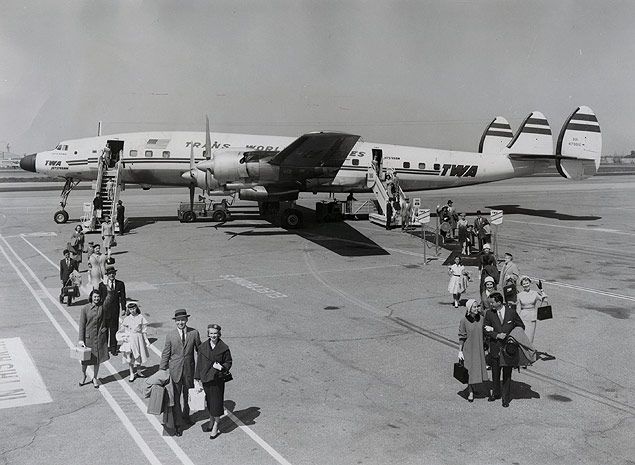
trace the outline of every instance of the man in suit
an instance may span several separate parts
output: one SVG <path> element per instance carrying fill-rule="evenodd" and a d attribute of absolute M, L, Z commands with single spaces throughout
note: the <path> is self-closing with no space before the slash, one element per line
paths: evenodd
<path fill-rule="evenodd" d="M 494 401 L 501 398 L 501 384 L 500 380 L 501 368 L 503 373 L 502 392 L 502 403 L 503 407 L 508 407 L 510 400 L 511 375 L 513 367 L 508 365 L 501 359 L 500 350 L 503 346 L 507 336 L 514 328 L 519 326 L 524 329 L 524 325 L 513 306 L 505 306 L 503 303 L 503 295 L 495 291 L 489 296 L 491 307 L 485 314 L 483 325 L 483 329 L 485 336 L 489 339 L 490 361 L 492 371 L 493 393 L 489 396 L 488 401 Z"/>
<path fill-rule="evenodd" d="M 63 252 L 64 258 L 60 262 L 60 279 L 62 284 L 62 288 L 67 284 L 71 275 L 73 271 L 78 271 L 78 262 L 74 260 L 70 256 L 70 252 L 67 248 Z M 59 298 L 60 302 L 63 302 L 63 297 L 62 293 L 63 289 L 61 289 Z"/>
<path fill-rule="evenodd" d="M 118 347 L 116 338 L 116 334 L 119 328 L 119 315 L 125 312 L 126 300 L 126 292 L 124 282 L 116 279 L 116 269 L 113 267 L 106 270 L 106 278 L 104 282 L 99 283 L 98 289 L 102 299 L 106 323 L 109 334 L 109 350 L 113 356 L 118 354 Z"/>
<path fill-rule="evenodd" d="M 181 436 L 183 427 L 194 424 L 189 415 L 188 390 L 194 387 L 195 358 L 194 351 L 198 352 L 201 343 L 199 332 L 195 329 L 186 326 L 189 316 L 185 309 L 177 309 L 173 318 L 177 328 L 167 333 L 159 367 L 160 371 L 169 369 L 170 377 L 174 392 L 174 404 L 173 411 L 176 436 Z M 181 406 L 181 397 L 184 401 Z"/>
<path fill-rule="evenodd" d="M 477 217 L 474 221 L 473 225 L 476 236 L 477 234 L 479 251 L 483 251 L 483 245 L 487 242 L 485 239 L 487 235 L 484 229 L 485 224 L 488 224 L 489 222 L 486 218 L 482 217 L 482 212 L 479 210 L 477 210 Z"/>
<path fill-rule="evenodd" d="M 118 199 L 116 210 L 116 218 L 119 228 L 119 235 L 123 236 L 124 234 L 125 216 L 125 207 L 120 199 L 119 201 Z"/>

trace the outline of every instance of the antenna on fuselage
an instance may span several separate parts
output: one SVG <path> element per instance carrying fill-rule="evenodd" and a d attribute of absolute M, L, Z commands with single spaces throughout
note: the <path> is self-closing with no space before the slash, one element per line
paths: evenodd
<path fill-rule="evenodd" d="M 97 136 L 101 136 L 102 134 L 102 121 L 98 121 Z"/>

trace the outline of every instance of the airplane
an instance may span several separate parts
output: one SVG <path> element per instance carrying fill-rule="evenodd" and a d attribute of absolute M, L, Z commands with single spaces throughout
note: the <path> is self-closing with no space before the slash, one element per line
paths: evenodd
<path fill-rule="evenodd" d="M 64 209 L 69 192 L 82 180 L 96 181 L 100 156 L 105 146 L 109 147 L 114 160 L 121 162 L 121 183 L 138 184 L 145 189 L 155 186 L 182 186 L 190 188 L 190 204 L 197 186 L 211 195 L 226 195 L 237 194 L 240 199 L 257 201 L 262 213 L 272 212 L 279 214 L 283 226 L 293 228 L 302 226 L 302 215 L 294 205 L 300 192 L 356 193 L 371 192 L 373 187 L 368 178 L 375 172 L 380 178 L 388 170 L 398 175 L 400 188 L 404 192 L 448 188 L 482 183 L 529 175 L 554 163 L 559 174 L 564 178 L 577 180 L 595 175 L 600 165 L 602 141 L 599 123 L 591 107 L 581 106 L 573 111 L 562 126 L 554 153 L 553 136 L 548 121 L 542 113 L 535 111 L 527 115 L 515 135 L 505 117 L 496 117 L 486 128 L 480 140 L 478 153 L 365 142 L 357 135 L 333 132 L 313 132 L 296 138 L 280 136 L 210 133 L 208 119 L 205 133 L 176 131 L 125 133 L 62 141 L 54 149 L 24 156 L 19 163 L 23 170 L 62 177 L 66 181 L 61 193 L 62 209 L 54 214 L 55 222 L 64 223 L 69 219 Z M 280 211 L 281 202 L 291 203 Z"/>

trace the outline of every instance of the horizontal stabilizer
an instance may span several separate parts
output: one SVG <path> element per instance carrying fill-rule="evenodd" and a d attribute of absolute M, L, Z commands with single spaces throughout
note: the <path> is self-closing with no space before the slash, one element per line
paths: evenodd
<path fill-rule="evenodd" d="M 583 179 L 594 175 L 599 170 L 602 147 L 602 140 L 600 128 L 597 118 L 592 110 L 586 106 L 581 106 L 576 109 L 565 122 L 558 137 L 556 149 L 556 167 L 561 176 L 570 179 Z"/>
<path fill-rule="evenodd" d="M 479 145 L 478 153 L 499 153 L 505 149 L 507 145 L 513 137 L 513 133 L 511 127 L 506 119 L 501 116 L 497 116 L 486 128 L 482 135 Z"/>
<path fill-rule="evenodd" d="M 544 115 L 540 112 L 534 111 L 524 120 L 514 137 L 507 146 L 510 153 L 519 154 L 538 154 L 553 155 L 553 136 L 548 122 Z"/>

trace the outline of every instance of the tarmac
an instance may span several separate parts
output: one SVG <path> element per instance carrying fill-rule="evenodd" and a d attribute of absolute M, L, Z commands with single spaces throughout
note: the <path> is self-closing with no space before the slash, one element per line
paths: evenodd
<path fill-rule="evenodd" d="M 314 224 L 309 215 L 305 230 L 288 231 L 259 218 L 252 203 L 238 201 L 231 221 L 182 224 L 176 218 L 177 203 L 188 200 L 187 189 L 127 190 L 121 194 L 131 226 L 113 251 L 119 278 L 126 283 L 129 298 L 138 299 L 151 327 L 152 353 L 147 372 L 154 373 L 175 308 L 186 308 L 192 316 L 189 323 L 204 336 L 209 322 L 222 325 L 222 339 L 232 348 L 234 380 L 227 385 L 221 435 L 213 441 L 201 430 L 207 419 L 203 412 L 193 415 L 197 423 L 177 438 L 165 435 L 157 417 L 146 414 L 142 379 L 127 382 L 127 366 L 116 356 L 101 368 L 102 388 L 78 387 L 81 373 L 77 362 L 69 358 L 69 347 L 76 343 L 81 302 L 69 307 L 58 302 L 59 284 L 57 265 L 89 193 L 73 192 L 69 199 L 70 222 L 59 226 L 51 220 L 60 198 L 52 191 L 0 192 L 0 309 L 0 462 L 8 464 L 107 464 L 118 463 L 189 464 L 223 463 L 228 464 L 635 464 L 635 419 L 633 363 L 635 292 L 635 183 L 630 176 L 605 176 L 574 183 L 560 178 L 524 178 L 470 187 L 410 194 L 431 210 L 451 198 L 460 213 L 503 209 L 503 224 L 496 229 L 499 254 L 511 251 L 522 273 L 542 279 L 555 318 L 537 323 L 535 347 L 546 354 L 531 367 L 514 372 L 510 408 L 487 402 L 485 389 L 469 404 L 463 386 L 451 376 L 458 350 L 457 331 L 464 308 L 455 309 L 447 289 L 447 267 L 442 264 L 451 252 L 421 241 L 420 232 L 387 231 L 366 221 Z M 2 363 L 14 363 L 26 395 L 12 395 L 8 389 L 16 378 Z M 312 211 L 317 197 L 306 193 L 298 203 Z M 471 284 L 463 298 L 478 296 L 477 285 Z M 3 358 L 9 345 L 22 357 Z M 101 239 L 96 235 L 87 235 L 87 242 Z"/>

